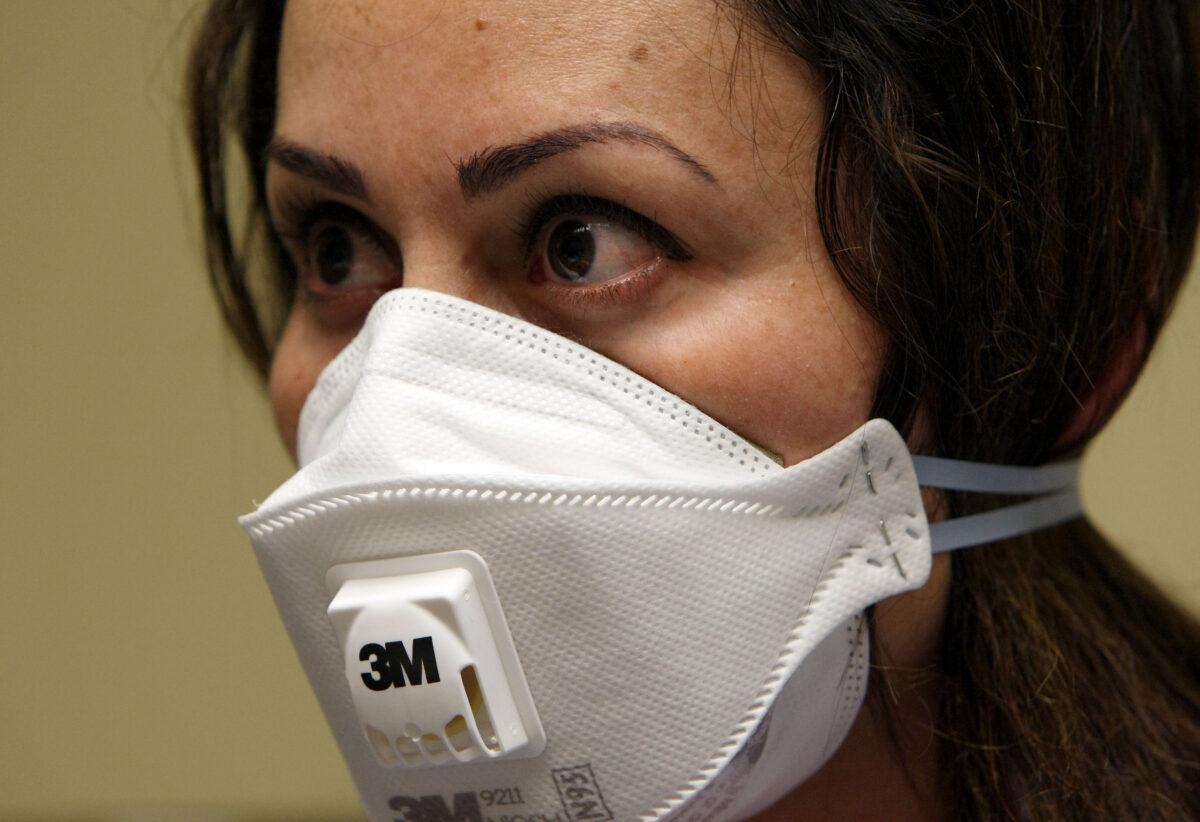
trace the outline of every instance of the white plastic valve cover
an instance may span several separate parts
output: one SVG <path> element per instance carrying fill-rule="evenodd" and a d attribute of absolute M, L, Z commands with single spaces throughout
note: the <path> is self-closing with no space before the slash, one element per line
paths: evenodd
<path fill-rule="evenodd" d="M 347 683 L 366 738 L 380 765 L 387 767 L 438 767 L 477 760 L 539 756 L 546 740 L 485 562 L 472 551 L 455 552 L 340 565 L 330 569 L 325 579 L 333 598 L 327 611 L 343 649 Z"/>

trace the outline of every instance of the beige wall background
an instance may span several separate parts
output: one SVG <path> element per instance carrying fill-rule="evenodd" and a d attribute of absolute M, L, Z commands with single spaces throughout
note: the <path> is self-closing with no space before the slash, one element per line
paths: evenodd
<path fill-rule="evenodd" d="M 0 457 L 0 819 L 355 819 L 354 792 L 268 596 L 247 542 L 233 520 L 290 473 L 254 379 L 223 335 L 204 278 L 179 108 L 178 77 L 194 1 L 117 0 L 0 2 Z M 1085 458 L 1084 496 L 1090 515 L 1172 594 L 1200 609 L 1200 533 L 1194 521 L 1200 453 L 1200 280 L 1193 277 L 1139 387 Z"/>

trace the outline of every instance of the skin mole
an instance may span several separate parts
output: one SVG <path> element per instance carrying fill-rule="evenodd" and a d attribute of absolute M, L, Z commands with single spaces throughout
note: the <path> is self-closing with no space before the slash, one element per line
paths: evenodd
<path fill-rule="evenodd" d="M 649 49 L 645 43 L 641 43 L 632 48 L 630 55 L 632 60 L 639 63 L 643 63 L 648 59 Z"/>

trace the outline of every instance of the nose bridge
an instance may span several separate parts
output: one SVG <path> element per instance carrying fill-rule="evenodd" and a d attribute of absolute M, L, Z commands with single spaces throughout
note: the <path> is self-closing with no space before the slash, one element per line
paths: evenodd
<path fill-rule="evenodd" d="M 419 288 L 460 298 L 514 316 L 519 314 L 513 301 L 504 288 L 499 274 L 488 270 L 473 258 L 467 238 L 452 230 L 426 223 L 412 237 L 403 256 L 403 288 Z"/>
<path fill-rule="evenodd" d="M 450 259 L 425 255 L 414 255 L 405 258 L 402 288 L 418 288 L 447 294 L 472 301 L 478 301 L 478 295 L 481 289 L 474 281 L 474 275 L 469 265 Z"/>

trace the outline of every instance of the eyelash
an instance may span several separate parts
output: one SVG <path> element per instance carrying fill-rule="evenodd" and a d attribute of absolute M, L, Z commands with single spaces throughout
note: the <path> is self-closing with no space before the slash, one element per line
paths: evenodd
<path fill-rule="evenodd" d="M 631 230 L 647 241 L 657 246 L 671 260 L 687 262 L 692 259 L 692 255 L 676 237 L 653 220 L 619 202 L 577 191 L 556 195 L 541 191 L 535 191 L 528 197 L 527 216 L 513 224 L 512 230 L 522 243 L 522 259 L 529 260 L 541 233 L 555 218 L 568 214 L 580 214 L 600 216 Z"/>
<path fill-rule="evenodd" d="M 338 201 L 321 199 L 304 193 L 290 196 L 280 201 L 278 208 L 278 219 L 274 226 L 275 233 L 282 239 L 291 241 L 303 247 L 311 240 L 312 229 L 321 221 L 337 222 L 345 225 L 355 233 L 390 253 L 394 245 L 389 236 L 353 207 Z"/>

